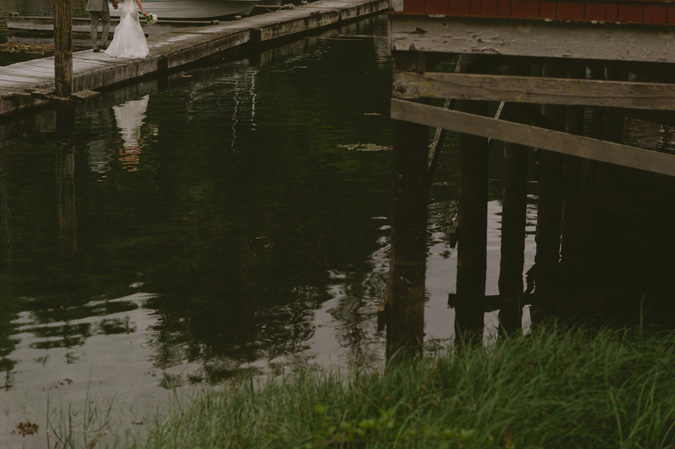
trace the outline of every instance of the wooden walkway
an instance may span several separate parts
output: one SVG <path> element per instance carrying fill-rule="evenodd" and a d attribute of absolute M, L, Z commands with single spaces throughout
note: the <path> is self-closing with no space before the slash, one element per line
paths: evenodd
<path fill-rule="evenodd" d="M 389 9 L 389 0 L 321 0 L 291 9 L 247 17 L 240 20 L 184 29 L 147 37 L 151 55 L 144 59 L 119 59 L 107 57 L 103 52 L 95 53 L 90 49 L 73 53 L 73 88 L 74 96 L 138 78 L 176 68 L 221 52 L 248 44 L 261 44 L 284 38 L 288 38 L 324 28 L 338 26 L 343 23 L 383 12 Z M 46 104 L 54 100 L 49 96 L 54 89 L 54 56 L 14 64 L 0 68 L 0 118 Z"/>

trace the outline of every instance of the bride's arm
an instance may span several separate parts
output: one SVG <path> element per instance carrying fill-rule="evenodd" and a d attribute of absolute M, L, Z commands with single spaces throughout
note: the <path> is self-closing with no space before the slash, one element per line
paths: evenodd
<path fill-rule="evenodd" d="M 141 0 L 136 0 L 136 2 L 142 13 L 145 14 L 145 12 L 143 6 L 141 2 Z"/>

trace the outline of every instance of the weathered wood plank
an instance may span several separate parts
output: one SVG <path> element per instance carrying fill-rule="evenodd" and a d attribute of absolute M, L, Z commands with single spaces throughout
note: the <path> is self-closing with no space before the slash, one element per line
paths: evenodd
<path fill-rule="evenodd" d="M 17 86 L 29 86 L 34 85 L 38 83 L 44 82 L 46 80 L 44 78 L 26 77 L 18 76 L 14 76 L 2 73 L 0 73 L 0 81 L 3 81 L 5 86 L 9 86 L 9 82 Z"/>
<path fill-rule="evenodd" d="M 0 79 L 10 82 L 16 82 L 19 84 L 36 84 L 42 83 L 48 81 L 53 81 L 54 77 L 53 72 L 51 76 L 44 75 L 38 74 L 28 74 L 20 72 L 3 71 L 0 75 Z"/>
<path fill-rule="evenodd" d="M 53 31 L 54 27 L 54 21 L 53 17 L 45 16 L 9 16 L 7 19 L 7 28 L 11 30 L 46 31 Z M 199 26 L 208 26 L 214 24 L 213 20 L 195 21 L 175 21 L 160 21 L 152 26 L 143 26 L 145 34 L 152 35 L 161 34 L 183 28 Z M 89 33 L 90 19 L 83 17 L 72 17 L 72 31 L 76 33 Z M 112 18 L 110 26 L 110 34 L 113 35 L 117 25 L 119 24 L 119 18 Z"/>
<path fill-rule="evenodd" d="M 675 85 L 659 83 L 650 83 L 558 78 L 546 78 L 515 76 L 450 73 L 417 73 L 408 72 L 394 74 L 393 93 L 397 98 L 410 99 L 424 97 L 516 102 L 543 104 L 596 106 L 656 110 L 675 110 Z"/>
<path fill-rule="evenodd" d="M 583 59 L 675 63 L 675 34 L 671 28 L 656 26 L 629 26 L 610 23 L 576 23 L 508 20 L 492 18 L 470 18 L 415 16 L 390 14 L 390 50 L 395 51 L 416 51 L 467 54 L 489 54 L 496 55 Z"/>
<path fill-rule="evenodd" d="M 391 99 L 391 118 L 436 127 L 443 127 L 452 131 L 471 134 L 519 144 L 561 153 L 667 175 L 675 176 L 675 156 L 658 152 L 606 141 L 510 122 L 429 106 L 398 99 Z"/>
<path fill-rule="evenodd" d="M 52 60 L 52 64 L 36 64 L 29 67 L 17 67 L 14 65 L 7 66 L 3 68 L 3 73 L 18 73 L 35 74 L 50 73 L 52 77 L 54 74 L 54 65 Z"/>
<path fill-rule="evenodd" d="M 128 64 L 129 60 L 125 59 L 115 58 L 111 58 L 105 55 L 103 52 L 99 53 L 95 53 L 91 51 L 87 50 L 75 53 L 74 54 L 74 61 L 82 63 L 87 64 L 93 67 L 98 66 L 109 66 L 119 64 Z"/>

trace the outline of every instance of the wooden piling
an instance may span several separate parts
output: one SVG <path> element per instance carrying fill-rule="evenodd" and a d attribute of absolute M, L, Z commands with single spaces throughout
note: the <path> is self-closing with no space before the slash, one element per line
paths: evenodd
<path fill-rule="evenodd" d="M 386 337 L 386 355 L 389 360 L 421 355 L 423 349 L 426 254 L 427 187 L 428 127 L 395 120 L 393 126 L 394 143 L 393 148 L 393 199 L 391 245 L 391 266 L 388 293 L 385 308 L 387 332 Z"/>
<path fill-rule="evenodd" d="M 523 300 L 522 302 L 524 258 L 527 202 L 527 187 L 529 148 L 521 145 L 505 142 L 503 160 L 503 184 L 500 273 L 498 284 L 502 304 L 498 315 L 500 326 L 499 330 L 502 335 L 511 335 L 521 328 Z M 517 68 L 513 67 L 508 68 L 509 74 L 518 75 L 526 75 L 529 70 L 529 66 Z M 503 115 L 506 120 L 516 121 L 514 116 L 507 107 Z"/>
<path fill-rule="evenodd" d="M 484 311 L 486 272 L 488 168 L 488 158 L 489 150 L 487 138 L 461 133 L 459 143 L 459 162 L 460 168 L 457 222 L 458 228 L 458 252 L 456 292 L 458 301 L 455 311 L 455 341 L 463 340 L 468 343 L 480 343 L 482 339 L 484 320 Z M 487 103 L 469 101 L 462 104 L 465 112 L 487 116 Z"/>
<path fill-rule="evenodd" d="M 55 47 L 54 54 L 55 88 L 55 94 L 57 97 L 66 98 L 70 96 L 73 90 L 73 67 L 72 44 L 72 0 L 53 0 L 54 22 L 54 43 Z"/>
<path fill-rule="evenodd" d="M 539 193 L 538 202 L 538 214 L 536 234 L 535 276 L 536 282 L 536 300 L 532 307 L 532 319 L 534 323 L 554 315 L 557 308 L 557 301 L 561 230 L 562 206 L 563 154 L 547 151 L 539 151 L 538 188 Z M 556 105 L 543 105 L 542 114 L 560 131 L 565 129 L 565 107 Z M 560 78 L 564 75 L 560 69 L 550 66 L 543 66 L 543 76 Z"/>
<path fill-rule="evenodd" d="M 563 283 L 568 290 L 574 289 L 574 285 L 579 277 L 577 270 L 580 266 L 580 261 L 582 245 L 582 230 L 583 208 L 584 201 L 582 180 L 583 170 L 583 160 L 578 157 L 568 155 L 564 156 L 563 178 L 563 207 L 561 225 L 561 247 L 560 251 L 561 271 L 563 278 Z M 566 132 L 576 135 L 584 135 L 584 106 L 566 106 Z M 586 74 L 585 67 L 577 66 L 569 69 L 568 73 L 570 78 L 585 78 Z"/>
<path fill-rule="evenodd" d="M 387 332 L 386 337 L 386 358 L 391 361 L 421 355 L 423 347 L 426 262 L 426 234 L 428 179 L 429 127 L 404 121 L 393 120 L 393 181 L 392 185 L 393 197 L 391 243 L 391 263 L 388 284 L 384 300 Z M 403 54 L 394 57 L 396 71 L 414 71 L 423 72 L 425 64 L 423 55 Z"/>

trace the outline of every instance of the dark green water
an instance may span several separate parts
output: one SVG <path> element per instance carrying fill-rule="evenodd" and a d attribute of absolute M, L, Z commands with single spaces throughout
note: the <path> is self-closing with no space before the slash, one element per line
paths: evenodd
<path fill-rule="evenodd" d="M 354 363 L 381 364 L 384 350 L 384 334 L 377 331 L 376 314 L 388 269 L 391 197 L 391 127 L 389 112 L 392 65 L 386 53 L 386 20 L 382 17 L 268 50 L 254 60 L 216 58 L 162 79 L 152 79 L 111 90 L 76 111 L 73 141 L 57 136 L 56 112 L 48 110 L 0 125 L 0 446 L 32 442 L 10 433 L 21 420 L 44 424 L 48 397 L 53 407 L 115 398 L 115 417 L 127 421 L 130 408 L 150 406 L 175 386 L 184 390 L 221 382 L 237 372 L 276 373 L 317 364 L 339 368 Z M 446 238 L 456 193 L 454 153 L 447 152 L 430 201 L 428 340 L 430 347 L 451 340 L 453 311 L 446 306 L 447 292 L 453 289 L 456 260 Z M 490 293 L 496 293 L 499 203 L 490 202 Z"/>
<path fill-rule="evenodd" d="M 20 421 L 30 420 L 44 427 L 48 398 L 51 407 L 114 399 L 115 418 L 129 424 L 176 386 L 181 391 L 222 382 L 240 370 L 266 375 L 316 365 L 343 368 L 353 363 L 380 364 L 384 353 L 384 334 L 377 331 L 376 316 L 388 269 L 391 197 L 391 123 L 389 117 L 392 64 L 387 54 L 386 19 L 381 17 L 267 50 L 251 59 L 214 58 L 161 79 L 153 78 L 111 90 L 76 110 L 72 141 L 57 135 L 57 112 L 50 110 L 0 124 L 0 447 L 44 447 L 43 436 L 22 438 L 11 433 Z M 636 298 L 645 291 L 644 277 L 670 278 L 672 244 L 660 239 L 671 222 L 653 214 L 643 221 L 655 224 L 630 242 L 621 238 L 622 224 L 641 221 L 633 206 L 649 198 L 668 212 L 673 201 L 670 187 L 641 191 L 624 182 L 632 202 L 612 202 L 588 248 L 592 276 Z M 456 211 L 456 136 L 449 136 L 434 182 L 429 203 L 426 327 L 428 349 L 446 346 L 453 338 L 454 311 L 446 306 L 447 293 L 454 291 L 457 261 L 446 234 Z M 497 147 L 491 158 L 488 239 L 487 295 L 498 294 L 501 164 Z M 50 14 L 51 0 L 3 1 L 0 13 Z M 534 259 L 535 205 L 530 206 L 525 271 Z M 35 55 L 0 54 L 2 65 Z M 485 314 L 490 331 L 494 331 L 495 314 Z M 0 41 L 11 33 L 0 25 Z M 626 273 L 606 262 L 622 262 Z M 590 290 L 592 279 L 579 281 Z"/>

